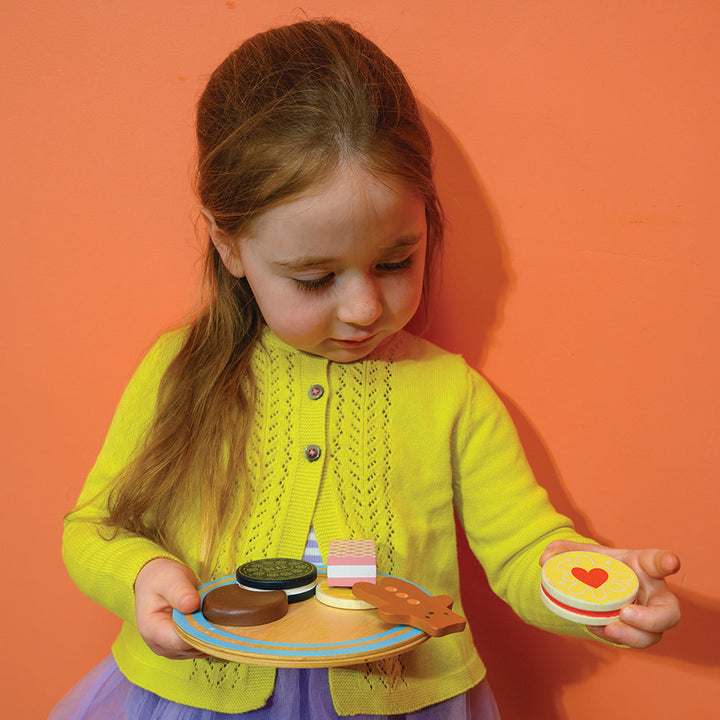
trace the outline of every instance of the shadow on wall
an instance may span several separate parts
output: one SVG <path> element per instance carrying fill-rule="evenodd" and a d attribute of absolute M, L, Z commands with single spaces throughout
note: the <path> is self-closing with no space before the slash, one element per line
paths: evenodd
<path fill-rule="evenodd" d="M 424 116 L 435 146 L 436 181 L 448 221 L 444 251 L 442 281 L 435 284 L 432 301 L 429 326 L 424 335 L 445 349 L 462 354 L 472 367 L 482 366 L 495 331 L 502 323 L 504 301 L 512 283 L 508 253 L 490 203 L 471 161 L 457 140 L 439 119 L 426 111 Z M 584 644 L 550 635 L 526 625 L 490 590 L 482 570 L 460 532 L 459 549 L 463 603 L 476 643 L 487 666 L 490 678 L 504 718 L 526 718 L 528 709 L 533 707 L 535 720 L 557 720 L 563 717 L 555 707 L 555 699 L 563 684 L 575 682 L 594 673 L 598 659 Z M 542 441 L 526 432 L 523 440 L 542 449 Z M 546 471 L 552 464 L 548 461 L 542 464 Z M 548 672 L 549 656 L 554 660 Z"/>
<path fill-rule="evenodd" d="M 505 720 L 525 720 L 531 707 L 534 720 L 571 720 L 563 710 L 561 700 L 563 688 L 589 678 L 602 665 L 617 662 L 623 652 L 635 652 L 609 647 L 598 643 L 555 636 L 524 624 L 490 589 L 481 567 L 475 559 L 460 530 L 459 552 L 463 603 L 476 645 L 488 668 L 488 674 Z M 661 663 L 692 670 L 695 675 L 717 678 L 720 660 L 716 642 L 708 635 L 720 626 L 720 600 L 687 590 L 677 585 L 678 579 L 673 577 L 673 590 L 679 598 L 682 614 L 682 623 L 654 647 L 640 652 L 644 661 Z M 579 532 L 609 546 L 615 543 L 595 533 L 586 517 L 574 505 L 538 432 L 507 396 L 499 393 L 515 424 L 538 482 L 548 491 L 555 507 L 562 513 L 572 517 Z"/>
<path fill-rule="evenodd" d="M 436 283 L 428 330 L 423 334 L 430 340 L 451 351 L 461 353 L 472 367 L 481 367 L 497 327 L 501 326 L 504 301 L 513 281 L 509 258 L 495 215 L 471 161 L 450 131 L 434 116 L 425 111 L 425 119 L 434 142 L 436 158 L 436 181 L 449 220 L 444 253 L 444 282 Z M 459 548 L 463 604 L 505 719 L 525 719 L 530 707 L 536 720 L 569 720 L 560 701 L 563 688 L 593 675 L 602 664 L 615 662 L 623 651 L 596 643 L 558 637 L 524 624 L 490 589 L 482 571 L 460 531 Z M 715 644 L 708 641 L 708 629 L 720 626 L 720 601 L 674 587 L 682 606 L 683 620 L 680 626 L 642 656 L 650 661 L 688 663 L 696 673 L 716 673 L 720 662 Z M 499 393 L 517 428 L 535 475 L 559 511 L 573 518 L 579 532 L 606 544 L 613 544 L 606 538 L 599 537 L 584 514 L 574 504 L 538 431 L 508 396 Z M 423 320 L 415 319 L 414 328 L 419 331 Z"/>
<path fill-rule="evenodd" d="M 447 219 L 442 266 L 434 268 L 434 282 L 432 290 L 428 327 L 423 332 L 424 314 L 421 310 L 411 324 L 411 329 L 451 352 L 461 353 L 474 368 L 481 364 L 495 329 L 500 323 L 502 306 L 510 281 L 505 247 L 501 240 L 492 211 L 472 164 L 457 140 L 438 118 L 425 109 L 423 116 L 433 141 L 435 156 L 435 179 Z M 458 313 L 456 308 L 464 308 L 463 313 Z"/>

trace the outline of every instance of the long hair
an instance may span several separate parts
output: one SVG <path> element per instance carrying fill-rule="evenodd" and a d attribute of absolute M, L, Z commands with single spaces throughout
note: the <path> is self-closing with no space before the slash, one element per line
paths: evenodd
<path fill-rule="evenodd" d="M 349 161 L 373 174 L 399 177 L 425 201 L 428 234 L 424 298 L 431 268 L 442 243 L 443 221 L 431 170 L 431 143 L 412 92 L 400 69 L 378 47 L 348 25 L 330 20 L 311 20 L 275 29 L 253 36 L 229 55 L 212 74 L 197 106 L 197 156 L 196 190 L 199 200 L 229 238 L 251 230 L 253 219 L 329 177 L 341 162 Z M 200 578 L 211 572 L 212 552 L 222 533 L 239 526 L 243 513 L 243 480 L 247 467 L 245 450 L 253 404 L 252 352 L 265 324 L 245 278 L 235 278 L 225 268 L 212 242 L 208 242 L 205 266 L 206 299 L 202 310 L 189 326 L 183 347 L 161 380 L 155 418 L 142 446 L 114 483 L 108 502 L 107 526 L 144 536 L 178 553 L 173 537 L 178 518 L 196 506 L 202 528 Z M 227 507 L 241 508 L 228 514 Z"/>

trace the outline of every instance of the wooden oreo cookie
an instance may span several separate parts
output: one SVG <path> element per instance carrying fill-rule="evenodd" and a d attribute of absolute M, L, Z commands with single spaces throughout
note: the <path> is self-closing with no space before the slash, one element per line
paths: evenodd
<path fill-rule="evenodd" d="M 540 594 L 546 607 L 563 618 L 583 624 L 596 626 L 605 625 L 618 618 L 621 609 L 634 601 L 639 589 L 638 578 L 630 567 L 618 560 L 602 554 L 588 551 L 571 551 L 554 556 L 545 563 L 542 570 Z"/>
<path fill-rule="evenodd" d="M 281 590 L 287 593 L 288 603 L 296 603 L 308 599 L 314 595 L 317 582 L 317 567 L 311 563 L 302 560 L 289 558 L 268 558 L 245 563 L 237 568 L 236 575 L 237 581 L 241 588 L 253 591 L 274 591 Z"/>
<path fill-rule="evenodd" d="M 215 588 L 204 596 L 202 606 L 202 613 L 207 620 L 213 624 L 234 627 L 244 627 L 261 625 L 273 622 L 285 616 L 288 611 L 288 597 L 283 591 L 255 592 L 242 588 L 236 584 L 230 584 Z"/>

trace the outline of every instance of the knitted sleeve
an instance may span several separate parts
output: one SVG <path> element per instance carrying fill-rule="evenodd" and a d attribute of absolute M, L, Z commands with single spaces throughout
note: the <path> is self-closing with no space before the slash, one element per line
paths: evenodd
<path fill-rule="evenodd" d="M 485 571 L 491 588 L 512 607 L 517 614 L 527 622 L 553 632 L 585 637 L 589 635 L 583 626 L 565 621 L 547 610 L 539 599 L 540 573 L 539 558 L 548 543 L 557 539 L 591 542 L 576 533 L 570 520 L 553 509 L 545 491 L 536 482 L 526 459 L 514 426 L 503 404 L 488 384 L 479 374 L 468 368 L 468 400 L 457 426 L 454 489 L 456 508 L 471 547 Z"/>
<path fill-rule="evenodd" d="M 101 523 L 106 513 L 108 493 L 114 478 L 130 459 L 153 417 L 159 382 L 171 360 L 179 349 L 180 333 L 172 333 L 161 338 L 144 359 L 125 390 L 115 414 L 102 449 L 81 493 L 76 510 L 65 521 L 62 552 L 64 561 L 71 577 L 82 592 L 123 619 L 134 621 L 134 581 L 141 568 L 150 560 L 161 557 L 177 559 L 149 540 L 126 533 L 115 535 Z"/>

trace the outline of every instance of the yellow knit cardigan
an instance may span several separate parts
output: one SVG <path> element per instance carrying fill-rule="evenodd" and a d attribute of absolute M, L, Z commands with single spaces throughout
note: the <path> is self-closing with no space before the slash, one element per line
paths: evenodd
<path fill-rule="evenodd" d="M 493 588 L 525 621 L 554 632 L 588 636 L 584 629 L 553 616 L 540 602 L 538 557 L 549 541 L 561 538 L 580 540 L 568 519 L 552 510 L 545 492 L 536 485 L 506 410 L 486 382 L 459 357 L 402 331 L 362 362 L 339 364 L 290 348 L 266 329 L 253 361 L 259 388 L 248 449 L 249 477 L 245 480 L 250 512 L 240 537 L 227 537 L 218 552 L 217 576 L 229 575 L 233 542 L 238 562 L 270 556 L 301 557 L 312 522 L 324 557 L 331 540 L 354 537 L 375 539 L 379 571 L 409 579 L 435 594 L 447 594 L 458 599 L 454 608 L 461 613 L 454 513 L 458 515 L 471 545 Z M 275 669 L 209 659 L 173 661 L 156 655 L 142 641 L 134 622 L 134 581 L 143 564 L 156 557 L 173 557 L 150 541 L 126 534 L 109 541 L 101 538 L 93 520 L 104 513 L 100 501 L 89 505 L 64 527 L 63 555 L 71 577 L 84 593 L 125 620 L 112 651 L 121 671 L 131 682 L 178 703 L 230 713 L 263 707 L 273 690 Z M 410 712 L 466 691 L 485 676 L 468 628 L 462 633 L 434 639 L 395 659 L 328 671 L 333 701 L 339 714 L 390 714 Z M 81 503 L 100 494 L 127 461 L 152 418 L 159 379 L 182 343 L 182 331 L 164 335 L 142 362 L 123 395 L 105 443 L 80 497 Z M 183 561 L 197 570 L 197 539 L 190 514 L 179 538 Z M 320 448 L 320 459 L 308 460 L 304 451 L 309 444 Z M 317 384 L 324 392 L 308 393 Z"/>

